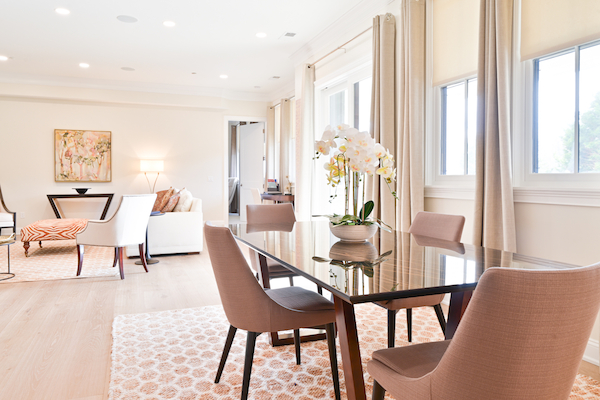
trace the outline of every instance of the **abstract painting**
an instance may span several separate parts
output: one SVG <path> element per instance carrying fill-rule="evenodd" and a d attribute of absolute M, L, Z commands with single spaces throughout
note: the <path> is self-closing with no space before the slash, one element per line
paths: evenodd
<path fill-rule="evenodd" d="M 110 182 L 112 177 L 111 174 L 111 132 L 107 131 L 64 130 L 56 129 L 54 133 L 55 161 L 55 182 Z"/>

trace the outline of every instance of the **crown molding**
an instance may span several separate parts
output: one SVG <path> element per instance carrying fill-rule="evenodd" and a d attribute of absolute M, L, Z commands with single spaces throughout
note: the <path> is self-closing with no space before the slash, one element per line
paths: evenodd
<path fill-rule="evenodd" d="M 102 80 L 82 79 L 66 77 L 53 77 L 22 74 L 0 74 L 0 83 L 66 87 L 88 89 L 96 89 L 122 91 L 197 96 L 222 98 L 227 100 L 267 102 L 271 100 L 272 93 L 260 93 L 240 91 L 234 91 L 216 88 L 182 85 L 174 85 L 140 82 L 124 81 Z"/>
<path fill-rule="evenodd" d="M 337 20 L 318 34 L 306 44 L 292 54 L 290 58 L 295 67 L 323 55 L 337 47 L 371 26 L 372 22 L 374 16 L 384 11 L 388 5 L 397 0 L 364 0 L 353 8 L 344 14 Z"/>

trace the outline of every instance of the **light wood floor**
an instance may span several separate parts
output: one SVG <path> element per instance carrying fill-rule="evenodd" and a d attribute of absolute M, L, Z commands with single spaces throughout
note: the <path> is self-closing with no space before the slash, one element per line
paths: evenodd
<path fill-rule="evenodd" d="M 133 260 L 126 260 L 126 279 L 122 281 L 117 278 L 96 278 L 0 284 L 0 400 L 102 400 L 107 398 L 110 375 L 111 332 L 113 319 L 116 315 L 168 310 L 219 304 L 219 297 L 206 250 L 202 255 L 173 256 L 159 257 L 161 263 L 149 266 L 150 271 L 147 275 L 140 266 L 133 265 Z M 584 362 L 579 371 L 600 380 L 598 367 Z"/>

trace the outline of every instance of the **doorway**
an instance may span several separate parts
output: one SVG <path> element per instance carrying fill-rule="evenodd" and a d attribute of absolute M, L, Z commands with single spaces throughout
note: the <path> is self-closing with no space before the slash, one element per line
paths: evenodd
<path fill-rule="evenodd" d="M 246 205 L 258 203 L 261 198 L 255 199 L 256 195 L 263 191 L 265 171 L 265 122 L 239 121 L 228 121 L 229 165 L 228 185 L 229 189 L 229 218 L 230 222 L 239 218 L 240 222 L 246 220 Z"/>

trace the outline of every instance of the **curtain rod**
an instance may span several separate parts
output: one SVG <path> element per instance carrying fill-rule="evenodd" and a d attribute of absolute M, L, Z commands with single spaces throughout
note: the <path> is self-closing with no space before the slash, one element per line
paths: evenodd
<path fill-rule="evenodd" d="M 273 105 L 269 106 L 269 108 L 274 108 L 281 105 L 281 102 L 277 103 Z M 290 96 L 292 97 L 281 99 L 284 100 L 291 100 L 295 98 L 295 96 Z"/>
<path fill-rule="evenodd" d="M 372 26 L 370 26 L 370 27 L 360 33 L 348 41 L 338 47 L 325 55 L 317 60 L 311 64 L 309 65 L 313 66 L 320 61 L 337 51 L 341 49 L 348 44 L 364 34 L 370 30 L 372 30 Z"/>

